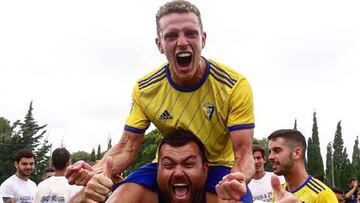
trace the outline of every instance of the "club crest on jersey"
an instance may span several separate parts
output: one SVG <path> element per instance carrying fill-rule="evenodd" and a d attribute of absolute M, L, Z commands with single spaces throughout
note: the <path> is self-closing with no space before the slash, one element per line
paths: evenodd
<path fill-rule="evenodd" d="M 203 109 L 208 120 L 211 120 L 213 114 L 215 110 L 215 105 L 210 103 L 207 103 L 203 105 Z"/>

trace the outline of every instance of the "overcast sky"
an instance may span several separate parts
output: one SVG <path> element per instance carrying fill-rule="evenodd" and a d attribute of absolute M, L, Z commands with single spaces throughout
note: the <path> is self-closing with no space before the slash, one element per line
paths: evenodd
<path fill-rule="evenodd" d="M 40 125 L 47 124 L 48 136 L 54 147 L 58 147 L 62 142 L 72 152 L 84 150 L 89 152 L 100 144 L 105 150 L 108 137 L 113 138 L 113 144 L 119 141 L 130 106 L 132 89 L 137 79 L 162 64 L 166 59 L 157 51 L 154 40 L 156 36 L 154 15 L 164 0 L 140 1 L 51 1 L 0 1 L 0 116 L 8 119 L 12 122 L 25 117 L 30 101 L 33 101 L 34 116 Z M 260 139 L 269 135 L 272 131 L 282 128 L 292 128 L 296 117 L 299 129 L 307 137 L 311 136 L 313 111 L 317 112 L 321 148 L 324 158 L 327 143 L 333 140 L 338 120 L 342 122 L 343 138 L 350 157 L 356 136 L 360 135 L 360 98 L 359 94 L 360 84 L 360 1 L 220 1 L 197 0 L 192 2 L 200 8 L 207 37 L 207 43 L 202 55 L 229 65 L 248 78 L 253 88 L 255 107 L 256 125 L 254 137 Z"/>

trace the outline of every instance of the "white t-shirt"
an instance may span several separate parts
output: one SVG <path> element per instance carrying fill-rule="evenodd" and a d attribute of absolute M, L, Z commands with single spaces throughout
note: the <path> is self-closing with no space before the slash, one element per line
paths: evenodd
<path fill-rule="evenodd" d="M 271 202 L 272 200 L 272 195 L 271 176 L 275 174 L 271 172 L 265 172 L 265 174 L 261 179 L 255 180 L 257 179 L 252 179 L 248 185 L 253 197 L 253 201 L 259 200 L 265 202 Z M 285 182 L 285 180 L 283 176 L 278 176 L 280 180 L 280 184 L 286 183 Z"/>
<path fill-rule="evenodd" d="M 34 200 L 34 203 L 65 203 L 69 202 L 71 197 L 79 191 L 80 191 L 82 187 L 81 186 L 69 185 L 68 180 L 63 176 L 53 176 L 39 183 Z"/>
<path fill-rule="evenodd" d="M 29 179 L 25 181 L 25 180 L 21 179 L 15 175 L 12 175 L 12 176 L 5 180 L 2 184 L 0 188 L 0 196 L 14 198 L 16 202 L 17 203 L 32 203 L 36 190 L 36 185 L 33 181 Z"/>

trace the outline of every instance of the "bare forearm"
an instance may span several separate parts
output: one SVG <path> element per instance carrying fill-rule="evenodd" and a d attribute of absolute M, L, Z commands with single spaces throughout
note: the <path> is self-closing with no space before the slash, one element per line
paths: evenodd
<path fill-rule="evenodd" d="M 105 165 L 106 159 L 108 156 L 112 156 L 114 163 L 114 165 L 112 171 L 112 175 L 116 175 L 121 173 L 134 162 L 137 156 L 137 154 L 140 149 L 143 138 L 143 136 L 138 134 L 124 133 L 122 137 L 119 142 L 110 149 L 104 156 L 99 163 L 98 163 L 93 167 L 96 172 L 98 173 L 103 171 Z"/>
<path fill-rule="evenodd" d="M 345 198 L 347 199 L 351 199 L 352 196 L 356 190 L 356 187 L 353 187 L 350 191 L 345 194 Z"/>
<path fill-rule="evenodd" d="M 237 155 L 235 155 L 235 160 L 234 164 L 232 168 L 232 172 L 241 172 L 244 174 L 246 183 L 249 183 L 251 179 L 255 172 L 255 162 L 251 153 L 252 152 L 246 149 L 239 149 Z"/>

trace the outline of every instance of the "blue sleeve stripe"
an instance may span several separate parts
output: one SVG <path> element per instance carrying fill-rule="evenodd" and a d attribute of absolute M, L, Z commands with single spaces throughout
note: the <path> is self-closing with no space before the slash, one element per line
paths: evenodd
<path fill-rule="evenodd" d="M 143 133 L 147 130 L 146 129 L 142 129 L 136 128 L 126 125 L 125 124 L 124 130 L 127 131 L 135 133 Z"/>
<path fill-rule="evenodd" d="M 236 125 L 228 127 L 228 129 L 231 133 L 231 131 L 240 130 L 247 129 L 251 129 L 255 128 L 255 124 L 253 123 L 249 123 L 251 124 L 246 124 Z"/>

